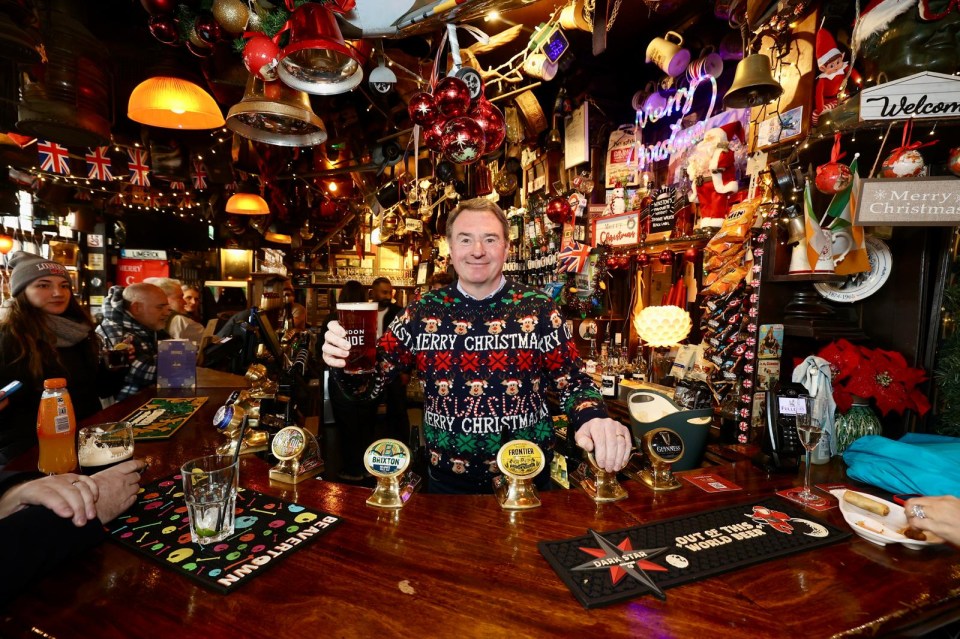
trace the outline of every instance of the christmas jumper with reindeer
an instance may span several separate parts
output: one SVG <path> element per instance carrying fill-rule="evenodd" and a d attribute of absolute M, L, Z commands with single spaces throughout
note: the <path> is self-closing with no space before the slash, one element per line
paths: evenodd
<path fill-rule="evenodd" d="M 392 323 L 378 343 L 378 372 L 368 376 L 335 375 L 353 396 L 364 397 L 377 394 L 394 376 L 415 366 L 424 389 L 424 430 L 431 482 L 439 483 L 443 492 L 492 493 L 492 479 L 499 473 L 495 459 L 500 446 L 516 438 L 535 442 L 544 450 L 548 467 L 554 445 L 552 423 L 546 401 L 546 390 L 553 390 L 569 420 L 569 427 L 575 429 L 591 419 L 608 415 L 594 381 L 584 372 L 576 345 L 551 298 L 530 287 L 508 280 L 500 290 L 483 300 L 472 299 L 453 285 L 423 294 L 423 298 L 406 308 Z"/>

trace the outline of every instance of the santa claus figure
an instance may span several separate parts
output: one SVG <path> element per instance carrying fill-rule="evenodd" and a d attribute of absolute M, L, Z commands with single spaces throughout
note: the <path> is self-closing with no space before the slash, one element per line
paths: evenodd
<path fill-rule="evenodd" d="M 816 47 L 817 63 L 821 73 L 817 79 L 815 90 L 815 107 L 812 115 L 813 123 L 817 124 L 822 114 L 835 108 L 845 96 L 850 94 L 850 88 L 860 86 L 861 78 L 857 70 L 850 70 L 845 58 L 845 54 L 838 49 L 834 37 L 823 28 L 819 28 L 816 37 Z M 844 86 L 849 69 L 850 77 Z"/>
<path fill-rule="evenodd" d="M 743 143 L 744 137 L 742 125 L 738 120 L 707 131 L 703 139 L 697 146 L 688 164 L 687 171 L 692 184 L 691 201 L 699 203 L 700 228 L 719 228 L 728 213 L 734 197 L 739 189 L 736 173 L 736 161 L 734 152 L 731 148 L 731 142 L 735 139 Z"/>

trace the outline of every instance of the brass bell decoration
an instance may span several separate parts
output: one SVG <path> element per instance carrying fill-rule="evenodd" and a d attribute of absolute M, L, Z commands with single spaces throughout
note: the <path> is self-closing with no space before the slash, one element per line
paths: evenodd
<path fill-rule="evenodd" d="M 251 74 L 248 80 L 243 100 L 230 108 L 226 121 L 226 127 L 245 138 L 274 145 L 292 147 L 313 146 L 321 144 L 327 140 L 328 135 L 323 122 L 312 110 L 307 92 L 294 89 L 279 81 L 267 82 Z"/>
<path fill-rule="evenodd" d="M 769 57 L 763 54 L 752 54 L 740 61 L 736 68 L 734 80 L 723 100 L 724 108 L 742 108 L 759 106 L 773 101 L 783 93 L 783 87 L 772 77 Z"/>

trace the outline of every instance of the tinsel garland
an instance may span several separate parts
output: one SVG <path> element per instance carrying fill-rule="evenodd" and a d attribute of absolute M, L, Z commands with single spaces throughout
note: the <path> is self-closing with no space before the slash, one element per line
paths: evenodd
<path fill-rule="evenodd" d="M 936 432 L 942 435 L 960 437 L 960 385 L 960 331 L 956 330 L 956 323 L 960 315 L 960 284 L 955 284 L 947 287 L 944 292 L 943 309 L 944 315 L 953 319 L 954 329 L 945 337 L 940 345 L 934 378 L 939 390 L 940 399 L 937 416 Z"/>

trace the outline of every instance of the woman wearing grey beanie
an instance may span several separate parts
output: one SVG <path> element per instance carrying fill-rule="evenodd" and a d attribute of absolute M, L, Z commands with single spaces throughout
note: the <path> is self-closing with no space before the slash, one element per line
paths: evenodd
<path fill-rule="evenodd" d="M 98 397 L 112 395 L 119 386 L 119 380 L 100 364 L 100 341 L 94 333 L 93 322 L 74 297 L 69 273 L 63 265 L 30 253 L 19 252 L 12 255 L 9 263 L 13 270 L 10 278 L 12 301 L 0 322 L 0 387 L 18 379 L 24 387 L 9 398 L 9 403 L 0 420 L 0 469 L 11 459 L 36 444 L 36 421 L 44 379 L 66 377 L 77 419 L 85 418 L 102 409 Z"/>

